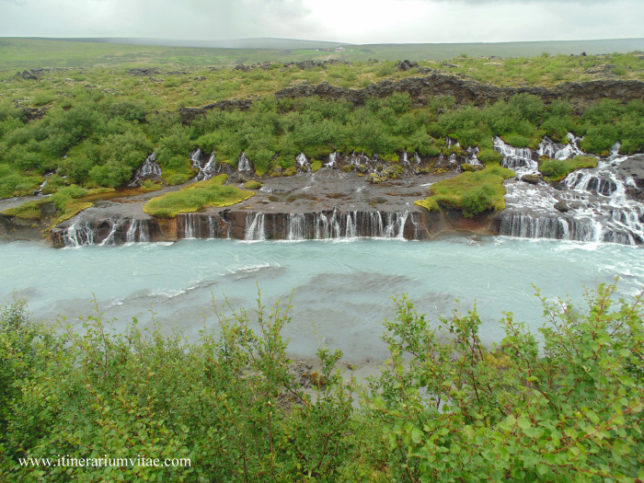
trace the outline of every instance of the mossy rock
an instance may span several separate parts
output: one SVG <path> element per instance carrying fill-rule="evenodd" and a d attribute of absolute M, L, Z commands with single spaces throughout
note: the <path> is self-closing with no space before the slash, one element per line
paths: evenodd
<path fill-rule="evenodd" d="M 430 197 L 424 199 L 415 201 L 414 204 L 423 208 L 424 208 L 429 211 L 440 211 L 440 208 L 438 204 L 434 198 Z"/>
<path fill-rule="evenodd" d="M 283 176 L 292 176 L 296 175 L 298 171 L 296 167 L 294 166 L 290 166 L 283 171 Z"/>
<path fill-rule="evenodd" d="M 322 168 L 322 162 L 318 160 L 314 160 L 311 164 L 311 172 L 317 172 L 318 170 Z"/>
<path fill-rule="evenodd" d="M 355 167 L 354 165 L 348 164 L 349 165 L 345 165 L 341 168 L 343 172 L 348 173 L 354 171 Z"/>
<path fill-rule="evenodd" d="M 462 163 L 460 166 L 463 171 L 466 172 L 480 171 L 480 170 L 484 169 L 484 167 L 479 165 L 475 165 L 468 163 Z"/>
<path fill-rule="evenodd" d="M 263 185 L 262 183 L 255 180 L 250 180 L 245 183 L 244 184 L 244 188 L 252 190 L 256 190 L 260 189 Z"/>

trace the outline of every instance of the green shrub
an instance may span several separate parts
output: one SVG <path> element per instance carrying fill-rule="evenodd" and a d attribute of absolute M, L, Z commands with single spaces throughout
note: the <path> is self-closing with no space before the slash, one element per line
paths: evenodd
<path fill-rule="evenodd" d="M 481 150 L 477 155 L 478 158 L 483 164 L 500 163 L 503 157 L 500 153 L 492 149 L 486 149 Z"/>

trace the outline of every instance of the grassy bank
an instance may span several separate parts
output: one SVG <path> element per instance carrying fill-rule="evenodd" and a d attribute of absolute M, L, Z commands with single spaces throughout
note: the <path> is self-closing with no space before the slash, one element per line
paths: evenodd
<path fill-rule="evenodd" d="M 462 211 L 464 216 L 471 217 L 488 210 L 501 211 L 505 208 L 504 196 L 506 191 L 502 181 L 515 176 L 515 172 L 497 165 L 491 165 L 482 171 L 465 172 L 457 176 L 434 183 L 430 189 L 430 196 L 424 199 L 416 201 L 415 204 L 431 211 L 440 209 L 441 206 Z"/>
<path fill-rule="evenodd" d="M 181 213 L 192 213 L 206 207 L 223 207 L 232 205 L 248 199 L 254 195 L 253 191 L 242 190 L 234 186 L 224 185 L 227 175 L 220 175 L 209 180 L 197 182 L 178 191 L 169 193 L 153 198 L 144 205 L 144 211 L 150 215 L 165 218 L 172 218 Z"/>

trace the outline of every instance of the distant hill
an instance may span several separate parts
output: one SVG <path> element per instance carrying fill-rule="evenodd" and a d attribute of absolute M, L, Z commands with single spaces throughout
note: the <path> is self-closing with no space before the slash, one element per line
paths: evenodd
<path fill-rule="evenodd" d="M 145 38 L 69 38 L 64 40 L 75 41 L 99 42 L 138 45 L 180 47 L 215 48 L 238 49 L 258 49 L 281 50 L 317 49 L 332 48 L 349 44 L 339 42 L 293 39 L 269 38 L 227 39 L 213 40 L 155 39 Z"/>
<path fill-rule="evenodd" d="M 463 55 L 471 57 L 528 57 L 549 54 L 599 54 L 644 51 L 644 38 L 571 41 L 485 43 L 401 44 L 369 44 L 363 45 L 309 40 L 264 38 L 205 41 L 154 39 L 104 38 L 6 38 L 0 38 L 0 71 L 53 67 L 82 67 L 105 66 L 144 67 L 155 66 L 180 67 L 219 66 L 268 62 L 295 62 L 305 60 L 322 60 L 335 59 L 348 61 L 387 60 L 397 60 L 408 59 L 414 61 L 451 59 Z"/>

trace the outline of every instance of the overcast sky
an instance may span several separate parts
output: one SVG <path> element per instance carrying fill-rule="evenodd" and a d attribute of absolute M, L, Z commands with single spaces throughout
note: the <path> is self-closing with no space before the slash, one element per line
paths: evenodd
<path fill-rule="evenodd" d="M 323 0 L 0 0 L 0 36 L 85 37 L 135 37 L 207 40 L 234 38 L 267 37 L 339 41 L 355 43 L 427 42 L 484 42 L 538 40 L 563 40 L 644 37 L 644 0 Z"/>

